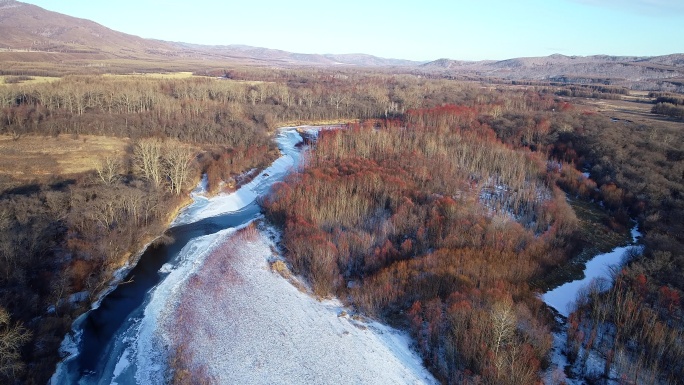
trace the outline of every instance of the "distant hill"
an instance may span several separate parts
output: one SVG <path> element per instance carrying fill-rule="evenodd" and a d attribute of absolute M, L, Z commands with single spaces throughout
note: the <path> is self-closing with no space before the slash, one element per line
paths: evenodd
<path fill-rule="evenodd" d="M 512 80 L 545 80 L 578 83 L 598 83 L 623 84 L 637 81 L 643 82 L 666 81 L 672 79 L 681 79 L 684 75 L 684 54 L 676 54 L 652 57 L 612 56 L 603 55 L 587 56 L 567 56 L 559 54 L 555 54 L 544 57 L 534 57 L 516 58 L 499 61 L 488 61 L 468 62 L 445 59 L 441 59 L 420 65 L 422 69 L 432 71 L 444 71 L 456 74 L 468 74 L 486 77 L 494 77 Z"/>
<path fill-rule="evenodd" d="M 209 60 L 232 63 L 246 63 L 276 66 L 323 66 L 398 67 L 404 70 L 425 72 L 443 76 L 493 77 L 510 80 L 531 80 L 579 83 L 603 83 L 633 86 L 637 81 L 644 88 L 664 82 L 682 85 L 684 77 L 684 54 L 649 57 L 613 56 L 602 55 L 588 56 L 568 56 L 557 54 L 544 57 L 515 58 L 501 61 L 461 61 L 442 58 L 431 62 L 420 62 L 407 60 L 382 58 L 365 54 L 305 54 L 236 44 L 213 46 L 148 39 L 115 31 L 89 20 L 81 19 L 46 10 L 40 7 L 13 0 L 0 0 L 0 61 L 27 62 L 31 61 L 50 62 L 65 60 L 96 60 L 119 59 L 145 60 L 163 63 L 168 60 Z"/>
<path fill-rule="evenodd" d="M 396 59 L 388 59 L 365 54 L 313 54 L 293 53 L 287 51 L 236 44 L 230 45 L 211 46 L 186 43 L 172 43 L 185 55 L 203 57 L 229 58 L 262 61 L 275 64 L 296 65 L 320 65 L 324 66 L 345 65 L 350 65 L 367 67 L 386 66 L 416 66 L 425 62 Z"/>
<path fill-rule="evenodd" d="M 173 45 L 164 42 L 146 39 L 112 30 L 92 21 L 73 17 L 46 10 L 37 6 L 12 0 L 0 0 L 0 50 L 18 52 L 24 51 L 58 53 L 81 56 L 86 55 L 96 58 L 138 58 L 153 55 L 166 55 L 173 54 L 176 49 Z"/>
<path fill-rule="evenodd" d="M 212 59 L 287 65 L 345 65 L 368 66 L 414 66 L 422 63 L 407 60 L 387 59 L 363 54 L 323 55 L 294 53 L 280 50 L 238 45 L 211 46 L 146 39 L 112 30 L 92 21 L 73 17 L 46 10 L 37 6 L 13 0 L 0 0 L 0 54 L 0 60 L 31 60 L 25 53 L 30 51 L 34 58 L 40 60 L 54 60 L 57 54 L 77 59 L 89 58 L 94 59 L 123 58 L 129 59 L 184 58 Z"/>

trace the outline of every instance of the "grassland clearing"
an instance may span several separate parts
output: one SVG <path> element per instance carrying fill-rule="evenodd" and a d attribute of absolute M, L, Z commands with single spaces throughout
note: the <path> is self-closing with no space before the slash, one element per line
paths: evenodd
<path fill-rule="evenodd" d="M 142 73 L 118 74 L 105 74 L 102 76 L 109 77 L 131 77 L 136 78 L 138 77 L 156 79 L 183 79 L 192 77 L 195 75 L 191 72 L 182 71 L 180 72 L 164 72 Z"/>
<path fill-rule="evenodd" d="M 0 86 L 4 85 L 13 84 L 31 84 L 48 83 L 60 80 L 60 77 L 46 76 L 29 76 L 23 77 L 8 75 L 0 75 Z"/>
<path fill-rule="evenodd" d="M 572 103 L 587 105 L 595 108 L 597 112 L 616 121 L 624 121 L 654 127 L 663 128 L 669 130 L 680 130 L 684 125 L 681 121 L 677 121 L 662 115 L 653 114 L 650 110 L 654 107 L 653 98 L 648 98 L 648 92 L 630 91 L 630 95 L 625 95 L 619 100 L 593 99 L 582 99 L 576 98 Z"/>
<path fill-rule="evenodd" d="M 68 135 L 62 135 L 55 137 L 36 136 L 32 135 L 23 136 L 17 139 L 7 135 L 0 135 L 0 175 L 9 176 L 19 180 L 30 180 L 47 178 L 54 175 L 67 175 L 81 173 L 92 170 L 107 156 L 123 157 L 130 140 L 121 138 L 89 135 L 81 135 L 77 137 Z"/>

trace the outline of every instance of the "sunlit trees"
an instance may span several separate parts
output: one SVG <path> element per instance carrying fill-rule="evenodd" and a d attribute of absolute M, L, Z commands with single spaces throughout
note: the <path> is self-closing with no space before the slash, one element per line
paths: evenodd
<path fill-rule="evenodd" d="M 95 166 L 95 170 L 98 178 L 101 182 L 107 185 L 111 185 L 115 183 L 120 177 L 122 167 L 122 163 L 120 158 L 116 156 L 106 156 Z"/>
<path fill-rule="evenodd" d="M 191 170 L 193 163 L 193 156 L 195 151 L 183 144 L 176 141 L 169 141 L 164 144 L 163 166 L 168 182 L 170 191 L 177 195 L 179 194 L 186 188 L 191 177 Z"/>
<path fill-rule="evenodd" d="M 163 181 L 162 156 L 162 141 L 158 138 L 147 138 L 139 140 L 135 145 L 134 150 L 134 163 L 136 168 L 142 177 L 149 181 L 154 187 L 160 187 Z"/>
<path fill-rule="evenodd" d="M 0 379 L 4 378 L 10 381 L 18 375 L 24 368 L 24 364 L 21 359 L 20 350 L 31 338 L 31 333 L 26 330 L 21 324 L 15 324 L 11 322 L 9 313 L 4 308 L 0 307 Z"/>
<path fill-rule="evenodd" d="M 134 148 L 134 164 L 138 173 L 152 184 L 156 188 L 166 185 L 171 193 L 178 195 L 186 186 L 191 177 L 191 171 L 193 163 L 193 156 L 195 153 L 189 146 L 174 140 L 170 140 L 163 142 L 157 138 L 146 138 L 138 141 Z"/>
<path fill-rule="evenodd" d="M 529 384 L 535 381 L 550 346 L 549 330 L 530 311 L 540 305 L 525 283 L 544 270 L 544 266 L 563 259 L 562 246 L 577 222 L 560 189 L 548 185 L 547 169 L 541 155 L 502 144 L 492 129 L 476 121 L 476 108 L 446 106 L 407 114 L 408 127 L 399 122 L 384 122 L 382 128 L 357 124 L 347 129 L 321 132 L 303 170 L 275 187 L 273 194 L 263 201 L 269 217 L 284 228 L 284 244 L 294 272 L 306 276 L 317 293 L 334 293 L 350 299 L 355 307 L 373 315 L 406 314 L 422 355 L 442 377 L 456 383 L 466 370 L 491 383 Z"/>

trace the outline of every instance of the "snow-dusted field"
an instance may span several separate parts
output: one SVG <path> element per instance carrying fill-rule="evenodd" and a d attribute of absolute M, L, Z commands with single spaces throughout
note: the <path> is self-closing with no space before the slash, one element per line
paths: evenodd
<path fill-rule="evenodd" d="M 432 384 L 437 382 L 422 365 L 419 357 L 409 347 L 410 341 L 407 334 L 375 322 L 354 320 L 344 313 L 339 301 L 319 301 L 295 288 L 291 283 L 269 268 L 268 260 L 273 257 L 270 241 L 261 231 L 248 229 L 237 234 L 227 234 L 223 243 L 214 250 L 176 292 L 175 308 L 166 314 L 159 330 L 172 345 L 184 344 L 192 365 L 201 366 L 220 384 Z"/>

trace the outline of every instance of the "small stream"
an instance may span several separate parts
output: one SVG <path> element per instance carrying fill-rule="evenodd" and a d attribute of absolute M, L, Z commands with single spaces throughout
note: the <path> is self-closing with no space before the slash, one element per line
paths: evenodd
<path fill-rule="evenodd" d="M 574 309 L 575 303 L 579 292 L 596 280 L 604 280 L 612 284 L 612 273 L 614 269 L 619 267 L 623 261 L 623 257 L 628 250 L 637 246 L 641 235 L 636 226 L 631 230 L 632 244 L 616 247 L 612 251 L 596 255 L 586 263 L 582 278 L 567 282 L 543 294 L 542 299 L 546 304 L 557 311 L 556 322 L 558 329 L 553 332 L 553 345 L 551 353 L 551 365 L 547 371 L 545 384 L 554 384 L 563 382 L 569 385 L 579 385 L 584 383 L 582 376 L 574 372 L 566 355 L 567 325 L 567 318 Z M 567 371 L 578 378 L 569 378 L 565 377 Z"/>
<path fill-rule="evenodd" d="M 578 293 L 583 288 L 589 285 L 593 280 L 600 279 L 611 280 L 611 269 L 620 265 L 623 255 L 636 244 L 641 235 L 636 226 L 631 230 L 632 244 L 618 247 L 607 253 L 599 254 L 595 256 L 587 262 L 583 273 L 584 277 L 570 282 L 565 283 L 543 294 L 542 299 L 545 303 L 556 310 L 565 317 L 569 316 Z"/>
<path fill-rule="evenodd" d="M 52 384 L 122 384 L 141 383 L 140 371 L 163 372 L 164 368 L 155 367 L 159 360 L 150 360 L 150 354 L 139 347 L 145 343 L 147 325 L 159 315 L 160 309 L 149 306 L 155 296 L 158 288 L 163 286 L 165 290 L 173 290 L 175 282 L 167 282 L 170 278 L 189 273 L 217 234 L 245 225 L 262 213 L 256 199 L 267 193 L 275 182 L 280 181 L 300 163 L 302 149 L 299 145 L 303 140 L 295 128 L 284 128 L 279 130 L 276 140 L 283 155 L 250 182 L 231 194 L 208 199 L 197 192 L 193 193 L 194 202 L 181 212 L 165 235 L 173 241 L 166 244 L 151 245 L 143 253 L 136 266 L 131 269 L 119 285 L 74 322 L 71 333 L 66 336 L 60 351 L 65 357 L 58 367 L 50 382 Z"/>

